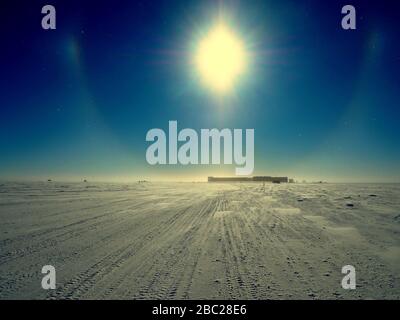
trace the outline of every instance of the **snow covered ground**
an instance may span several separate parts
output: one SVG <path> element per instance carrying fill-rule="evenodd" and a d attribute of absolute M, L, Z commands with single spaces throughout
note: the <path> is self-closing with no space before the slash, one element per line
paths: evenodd
<path fill-rule="evenodd" d="M 202 299 L 361 299 L 400 299 L 400 184 L 266 184 L 265 189 L 261 183 L 141 183 L 129 184 L 57 183 L 0 183 L 0 299 L 77 299 Z M 41 267 L 52 264 L 56 269 L 57 289 L 46 291 L 41 288 Z M 357 290 L 344 290 L 341 286 L 341 267 L 349 264 L 356 268 Z"/>

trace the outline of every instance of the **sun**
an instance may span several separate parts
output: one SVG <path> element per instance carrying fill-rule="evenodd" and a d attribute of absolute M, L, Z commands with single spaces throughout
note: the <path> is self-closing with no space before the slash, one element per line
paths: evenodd
<path fill-rule="evenodd" d="M 246 70 L 247 60 L 247 56 L 244 44 L 225 24 L 219 22 L 199 43 L 195 51 L 194 63 L 203 83 L 210 89 L 219 94 L 225 94 L 231 91 L 240 76 L 244 74 Z"/>

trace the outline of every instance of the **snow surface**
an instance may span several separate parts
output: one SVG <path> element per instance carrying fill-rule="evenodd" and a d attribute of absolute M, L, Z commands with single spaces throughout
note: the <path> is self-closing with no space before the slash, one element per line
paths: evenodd
<path fill-rule="evenodd" d="M 46 182 L 42 183 L 0 183 L 0 299 L 296 299 L 400 299 L 400 184 L 268 184 L 264 186 L 260 183 L 140 183 L 130 184 L 69 183 Z M 56 268 L 57 289 L 45 291 L 41 287 L 41 267 L 50 264 Z M 341 267 L 349 264 L 356 268 L 357 290 L 343 290 Z"/>

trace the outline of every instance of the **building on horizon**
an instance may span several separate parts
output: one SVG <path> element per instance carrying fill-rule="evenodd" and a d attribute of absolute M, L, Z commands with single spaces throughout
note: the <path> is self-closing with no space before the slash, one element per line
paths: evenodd
<path fill-rule="evenodd" d="M 208 182 L 261 182 L 282 183 L 288 183 L 290 178 L 286 177 L 281 177 L 263 176 L 243 177 L 215 177 L 209 176 L 208 178 Z"/>

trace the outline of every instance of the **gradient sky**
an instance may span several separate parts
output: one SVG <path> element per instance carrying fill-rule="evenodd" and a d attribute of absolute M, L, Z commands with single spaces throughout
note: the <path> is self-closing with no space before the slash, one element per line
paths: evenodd
<path fill-rule="evenodd" d="M 203 179 L 210 175 L 234 175 L 234 165 L 149 166 L 145 158 L 147 131 L 153 128 L 168 129 L 168 120 L 178 120 L 178 128 L 255 128 L 255 175 L 287 175 L 296 179 L 339 181 L 400 181 L 400 3 L 396 1 L 178 1 L 16 1 L 1 4 L 0 15 L 0 178 L 7 179 L 117 180 L 154 179 Z M 248 72 L 232 94 L 220 101 L 200 84 L 190 63 L 194 46 L 221 13 L 228 24 L 244 42 L 252 57 Z M 52 3 L 57 9 L 57 29 L 50 31 L 41 30 L 41 6 Z M 351 3 L 357 8 L 357 30 L 344 31 L 341 27 L 341 7 Z"/>

